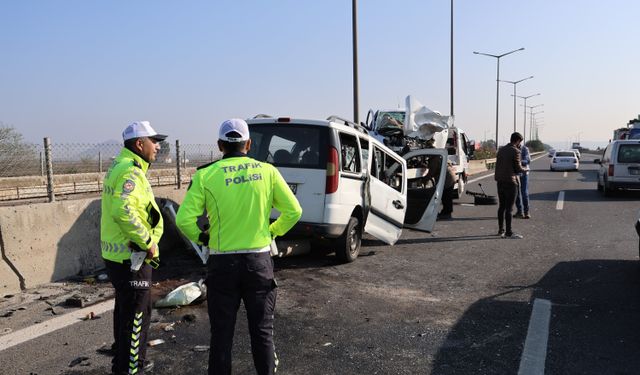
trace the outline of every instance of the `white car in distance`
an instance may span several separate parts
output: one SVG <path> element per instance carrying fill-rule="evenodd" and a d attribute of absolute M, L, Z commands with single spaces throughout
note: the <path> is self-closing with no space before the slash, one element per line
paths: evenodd
<path fill-rule="evenodd" d="M 557 150 L 551 157 L 550 167 L 550 171 L 567 170 L 573 170 L 577 171 L 579 168 L 579 159 L 574 150 Z"/>

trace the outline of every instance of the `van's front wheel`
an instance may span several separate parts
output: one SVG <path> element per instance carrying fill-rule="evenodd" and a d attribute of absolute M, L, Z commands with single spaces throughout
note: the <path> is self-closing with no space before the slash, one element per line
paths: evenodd
<path fill-rule="evenodd" d="M 351 216 L 344 233 L 338 238 L 337 238 L 335 243 L 336 247 L 336 256 L 338 260 L 344 263 L 352 262 L 358 257 L 361 246 L 362 230 L 359 218 Z"/>

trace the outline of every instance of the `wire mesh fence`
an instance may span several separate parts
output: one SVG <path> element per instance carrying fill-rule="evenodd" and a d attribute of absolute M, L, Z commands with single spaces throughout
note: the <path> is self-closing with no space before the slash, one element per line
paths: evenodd
<path fill-rule="evenodd" d="M 45 145 L 36 144 L 0 145 L 0 201 L 48 197 L 72 194 L 98 192 L 102 191 L 102 184 L 104 175 L 123 148 L 122 144 L 112 143 L 90 144 L 64 143 L 51 143 L 48 150 Z M 222 156 L 215 144 L 181 144 L 177 140 L 174 146 L 163 141 L 155 161 L 150 166 L 147 176 L 152 186 L 177 185 L 188 183 L 196 167 L 217 160 Z M 51 153 L 51 168 L 47 168 L 47 150 Z"/>

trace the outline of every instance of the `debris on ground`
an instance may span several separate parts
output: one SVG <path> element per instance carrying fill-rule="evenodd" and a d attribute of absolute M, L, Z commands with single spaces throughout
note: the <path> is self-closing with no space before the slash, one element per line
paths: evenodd
<path fill-rule="evenodd" d="M 0 314 L 0 317 L 3 317 L 4 318 L 12 316 L 15 311 L 16 310 L 10 310 Z"/>
<path fill-rule="evenodd" d="M 9 333 L 12 332 L 12 329 L 7 327 L 8 328 L 2 328 L 4 329 L 0 330 L 0 335 L 4 335 Z"/>
<path fill-rule="evenodd" d="M 196 321 L 196 317 L 195 314 L 187 314 L 183 316 L 182 320 L 186 322 L 191 323 Z"/>
<path fill-rule="evenodd" d="M 96 350 L 96 352 L 101 354 L 106 355 L 112 356 L 116 353 L 115 352 L 114 344 L 111 344 L 103 343 L 101 347 Z"/>
<path fill-rule="evenodd" d="M 109 281 L 109 278 L 107 274 L 106 273 L 102 273 L 97 276 L 97 280 L 100 282 L 104 282 Z"/>
<path fill-rule="evenodd" d="M 189 305 L 190 304 L 203 295 L 206 295 L 206 287 L 202 278 L 199 282 L 193 282 L 182 285 L 168 293 L 165 297 L 157 301 L 154 305 L 154 307 L 168 307 Z"/>
<path fill-rule="evenodd" d="M 45 311 L 51 311 L 52 315 L 59 315 L 59 313 L 57 309 L 53 306 L 51 306 L 47 308 L 46 307 Z"/>
<path fill-rule="evenodd" d="M 160 328 L 164 331 L 167 332 L 176 330 L 175 329 L 175 322 L 171 322 L 173 323 L 166 323 L 160 324 Z"/>
<path fill-rule="evenodd" d="M 73 367 L 85 361 L 88 361 L 89 359 L 88 357 L 80 356 L 82 357 L 78 357 L 71 361 L 68 366 L 71 367 Z M 89 363 L 85 363 L 87 364 L 83 364 L 84 366 L 89 365 Z"/>
<path fill-rule="evenodd" d="M 149 345 L 147 346 L 153 347 L 164 343 L 166 342 L 162 339 L 155 339 L 153 340 L 152 340 L 147 343 Z"/>
<path fill-rule="evenodd" d="M 95 312 L 90 312 L 85 316 L 84 320 L 93 320 L 101 318 L 93 313 Z"/>
<path fill-rule="evenodd" d="M 81 308 L 84 307 L 85 302 L 79 295 L 75 295 L 71 297 L 66 299 L 64 303 L 66 307 L 77 307 Z"/>
<path fill-rule="evenodd" d="M 204 352 L 209 351 L 210 347 L 211 346 L 205 345 L 198 345 L 193 348 L 193 351 L 198 352 Z"/>

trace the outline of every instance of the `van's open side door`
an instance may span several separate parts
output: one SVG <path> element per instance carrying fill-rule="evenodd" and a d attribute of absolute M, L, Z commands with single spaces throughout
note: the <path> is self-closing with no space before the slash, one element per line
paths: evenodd
<path fill-rule="evenodd" d="M 404 227 L 427 232 L 431 232 L 435 224 L 442 196 L 444 186 L 447 162 L 447 151 L 442 149 L 422 149 L 412 151 L 402 156 L 407 162 L 407 209 L 404 221 Z"/>
<path fill-rule="evenodd" d="M 370 196 L 371 202 L 369 214 L 364 228 L 366 232 L 391 246 L 398 240 L 401 234 L 407 205 L 406 161 L 389 149 L 376 142 L 371 142 L 368 165 L 370 174 Z"/>

